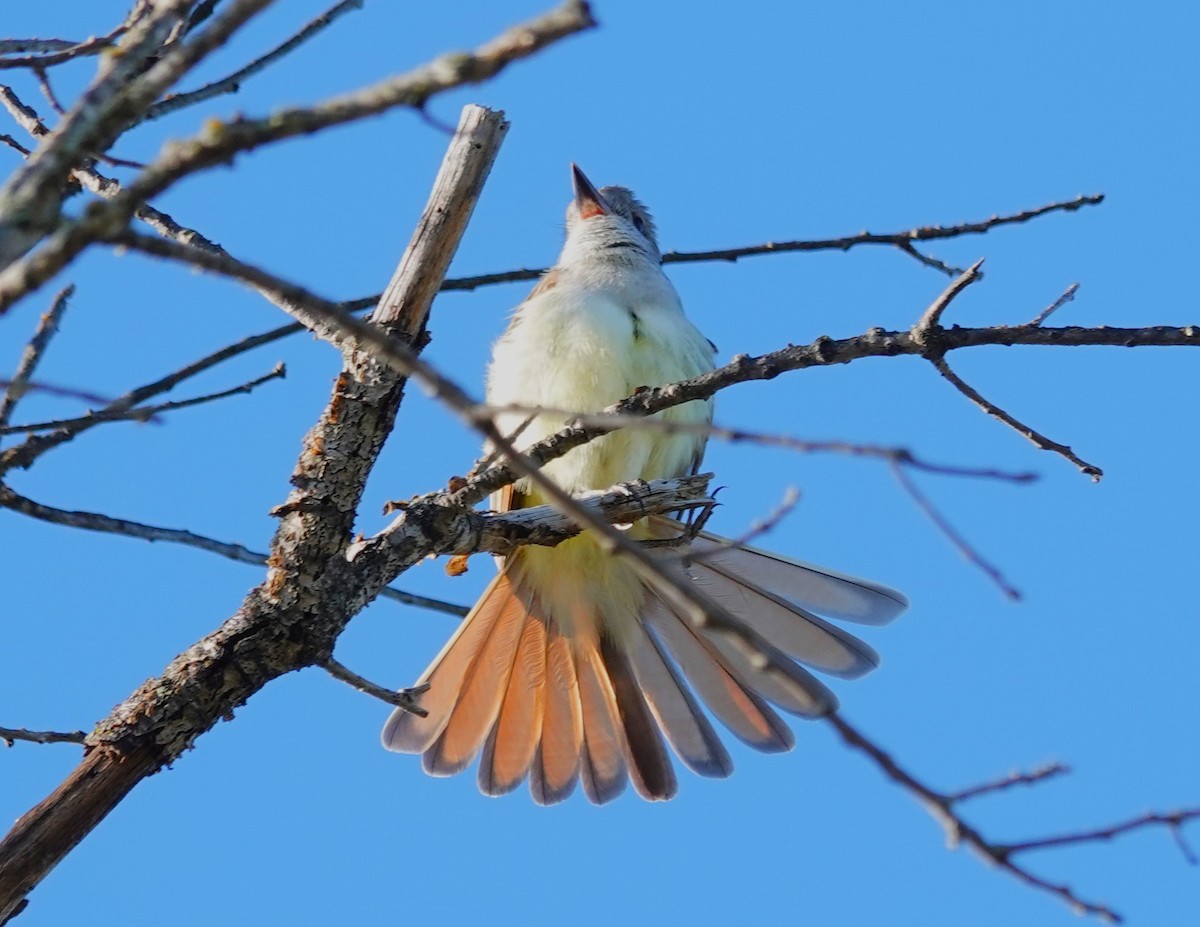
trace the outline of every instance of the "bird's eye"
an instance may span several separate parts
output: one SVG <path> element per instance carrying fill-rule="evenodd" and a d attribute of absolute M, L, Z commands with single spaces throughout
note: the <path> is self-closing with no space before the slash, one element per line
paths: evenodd
<path fill-rule="evenodd" d="M 645 234 L 645 224 L 643 218 L 639 215 L 635 214 L 632 218 L 632 222 L 636 228 L 640 233 Z"/>

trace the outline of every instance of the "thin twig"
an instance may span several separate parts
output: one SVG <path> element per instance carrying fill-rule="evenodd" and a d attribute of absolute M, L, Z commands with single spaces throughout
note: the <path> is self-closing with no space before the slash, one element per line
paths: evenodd
<path fill-rule="evenodd" d="M 206 550 L 234 560 L 257 564 L 264 563 L 265 557 L 239 544 L 218 541 L 186 530 L 158 527 L 90 512 L 62 510 L 36 502 L 17 493 L 8 486 L 0 484 L 0 506 L 46 522 L 104 533 L 119 534 L 144 540 L 177 543 Z"/>
<path fill-rule="evenodd" d="M 0 484 L 0 506 L 39 520 L 59 525 L 103 533 L 115 534 L 153 542 L 174 543 L 207 551 L 237 562 L 258 566 L 267 565 L 268 555 L 248 548 L 241 544 L 221 541 L 189 531 L 150 525 L 96 513 L 64 510 L 45 505 L 18 494 L 7 486 Z M 381 596 L 397 602 L 461 617 L 468 612 L 467 607 L 388 587 L 379 591 Z"/>
<path fill-rule="evenodd" d="M 418 697 L 430 688 L 428 684 L 397 690 L 391 690 L 378 685 L 353 672 L 329 655 L 320 665 L 333 677 L 348 684 L 362 692 L 420 717 L 426 717 L 429 713 L 417 704 Z"/>
<path fill-rule="evenodd" d="M 0 69 L 11 68 L 30 68 L 39 70 L 58 65 L 82 56 L 96 55 L 113 45 L 116 39 L 128 30 L 123 24 L 104 36 L 90 38 L 82 42 L 72 43 L 55 39 L 16 39 L 0 42 L 0 54 L 16 51 L 35 50 L 49 52 L 18 58 L 0 58 Z"/>
<path fill-rule="evenodd" d="M 71 399 L 89 403 L 107 403 L 111 401 L 111 397 L 107 397 L 92 391 L 44 381 L 31 381 L 25 386 L 24 393 L 43 393 L 54 397 Z M 7 388 L 10 381 L 6 379 L 0 378 L 0 387 Z"/>
<path fill-rule="evenodd" d="M 20 298 L 41 286 L 90 245 L 117 235 L 140 205 L 190 174 L 228 163 L 238 154 L 286 139 L 361 120 L 399 107 L 420 107 L 435 95 L 492 78 L 513 63 L 530 56 L 553 43 L 596 25 L 585 0 L 566 0 L 560 6 L 532 20 L 509 29 L 470 53 L 450 53 L 410 72 L 312 106 L 281 110 L 261 119 L 210 120 L 198 136 L 167 144 L 161 154 L 114 199 L 67 223 L 49 211 L 62 177 L 41 167 L 49 159 L 63 159 L 63 145 L 53 146 L 60 133 L 52 136 L 38 164 L 36 151 L 1 192 L 10 191 L 8 199 L 0 198 L 0 315 Z M 171 49 L 113 105 L 126 110 L 208 50 L 235 26 L 234 11 L 240 15 L 267 0 L 236 0 L 198 36 Z M 23 217 L 20 225 L 2 222 L 6 212 Z M 28 252 L 43 236 L 47 236 L 34 254 Z"/>
<path fill-rule="evenodd" d="M 902 252 L 910 256 L 925 266 L 930 267 L 950 277 L 954 277 L 963 273 L 963 269 L 949 265 L 919 250 L 909 241 L 904 241 L 896 245 Z M 977 276 L 982 277 L 982 272 Z"/>
<path fill-rule="evenodd" d="M 0 727 L 0 740 L 4 741 L 8 747 L 14 746 L 14 741 L 21 741 L 41 744 L 68 743 L 83 744 L 87 735 L 82 731 L 65 732 L 45 731 L 32 731 L 25 729 L 12 729 Z"/>
<path fill-rule="evenodd" d="M 7 55 L 27 53 L 40 53 L 60 51 L 76 47 L 81 43 L 77 41 L 52 38 L 48 39 L 34 38 L 14 38 L 12 39 L 0 39 L 0 55 Z"/>
<path fill-rule="evenodd" d="M 141 406 L 112 412 L 98 411 L 80 417 L 0 427 L 0 434 L 27 433 L 59 429 L 75 429 L 92 426 L 103 422 L 124 421 L 156 421 L 161 413 L 182 409 L 215 401 L 232 396 L 249 393 L 262 384 L 286 376 L 286 367 L 281 361 L 269 373 L 228 389 L 184 400 L 168 402 L 152 406 Z"/>
<path fill-rule="evenodd" d="M 32 151 L 19 143 L 11 135 L 5 134 L 0 134 L 0 142 L 2 142 L 19 153 L 24 157 L 28 157 Z"/>
<path fill-rule="evenodd" d="M 1029 841 L 999 844 L 997 850 L 1011 855 L 1023 852 L 1059 847 L 1088 842 L 1109 841 L 1116 837 L 1136 830 L 1154 826 L 1165 826 L 1178 836 L 1181 826 L 1190 821 L 1200 819 L 1200 806 L 1173 812 L 1153 812 L 1113 825 L 1088 831 L 1053 836 Z M 1183 843 L 1181 847 L 1190 863 L 1195 864 L 1195 856 Z"/>
<path fill-rule="evenodd" d="M 979 259 L 956 278 L 927 308 L 913 328 L 913 334 L 922 340 L 941 327 L 940 322 L 941 316 L 951 303 L 965 288 L 979 280 L 981 276 L 979 272 L 984 260 Z"/>
<path fill-rule="evenodd" d="M 203 357 L 157 380 L 134 389 L 113 400 L 96 412 L 70 422 L 57 430 L 48 434 L 34 435 L 15 447 L 0 453 L 0 475 L 10 469 L 26 467 L 48 450 L 71 440 L 84 431 L 124 413 L 154 396 L 166 392 L 182 382 L 250 348 L 271 341 L 278 330 L 242 340 Z"/>
<path fill-rule="evenodd" d="M 1085 475 L 1090 476 L 1093 482 L 1099 482 L 1104 472 L 1098 467 L 1083 460 L 1069 446 L 1053 441 L 1031 427 L 1018 420 L 1010 414 L 984 397 L 975 389 L 959 377 L 949 366 L 944 357 L 930 356 L 929 360 L 942 376 L 960 392 L 988 414 L 1008 425 L 1040 449 L 1057 453 L 1071 462 Z"/>
<path fill-rule="evenodd" d="M 790 252 L 847 251 L 855 247 L 877 245 L 897 247 L 909 254 L 915 251 L 914 242 L 948 239 L 967 235 L 982 234 L 1002 226 L 1025 222 L 1054 212 L 1071 211 L 1102 203 L 1105 195 L 1097 194 L 1052 203 L 1033 209 L 976 222 L 966 222 L 950 226 L 924 226 L 898 232 L 879 234 L 863 232 L 838 238 L 769 242 L 747 246 L 703 251 L 670 251 L 663 255 L 663 264 L 707 262 L 717 261 L 734 262 L 744 257 Z M 488 285 L 537 279 L 549 268 L 526 269 L 448 279 L 443 288 L 449 290 L 471 290 Z M 916 259 L 949 275 L 960 273 L 957 269 L 918 253 L 912 253 Z"/>
<path fill-rule="evenodd" d="M 553 407 L 508 404 L 485 406 L 492 414 L 511 413 L 528 413 L 530 422 L 539 414 L 559 415 L 567 418 L 567 428 L 611 426 L 654 430 L 669 434 L 694 433 L 733 443 L 749 443 L 786 449 L 804 453 L 831 453 L 849 456 L 879 459 L 923 471 L 940 475 L 1024 483 L 1038 480 L 1038 474 L 1030 471 L 1004 471 L 993 468 L 964 466 L 934 463 L 918 457 L 906 448 L 841 441 L 815 441 L 782 434 L 751 431 L 727 427 L 711 422 L 688 422 L 641 415 L 601 412 L 581 414 L 569 409 Z M 497 456 L 494 452 L 481 460 L 473 474 L 494 462 Z"/>
<path fill-rule="evenodd" d="M 981 556 L 949 522 L 923 493 L 918 488 L 901 466 L 893 464 L 892 470 L 902 487 L 918 507 L 961 554 L 966 560 L 982 570 L 1009 599 L 1018 600 L 1022 597 L 1020 591 L 1008 582 L 998 568 Z"/>
<path fill-rule="evenodd" d="M 801 498 L 800 492 L 794 487 L 788 487 L 781 502 L 763 518 L 754 521 L 745 532 L 735 538 L 725 539 L 702 550 L 693 550 L 685 545 L 680 553 L 680 559 L 686 563 L 702 562 L 720 555 L 730 549 L 749 545 L 772 531 L 795 509 Z M 703 528 L 716 504 L 700 514 L 699 520 L 678 536 L 662 542 L 664 546 L 679 546 L 688 544 Z M 645 542 L 649 546 L 659 542 Z"/>
<path fill-rule="evenodd" d="M 154 120 L 164 115 L 220 95 L 236 93 L 240 90 L 242 82 L 286 55 L 323 30 L 344 14 L 362 7 L 364 0 L 343 0 L 307 24 L 296 34 L 276 48 L 225 78 L 215 81 L 193 91 L 168 95 L 148 109 L 145 116 L 146 120 Z"/>
<path fill-rule="evenodd" d="M 4 434 L 13 411 L 28 388 L 32 377 L 44 353 L 57 330 L 61 318 L 67 307 L 69 298 L 73 295 L 75 288 L 72 283 L 60 291 L 55 297 L 50 307 L 41 317 L 34 333 L 23 352 L 13 376 L 8 382 L 4 395 L 0 400 L 0 434 Z"/>
<path fill-rule="evenodd" d="M 942 376 L 960 392 L 988 414 L 1007 424 L 1040 449 L 1055 452 L 1076 465 L 1082 473 L 1092 478 L 1093 482 L 1099 482 L 1104 473 L 1101 469 L 1079 458 L 1070 447 L 1053 441 L 1018 420 L 985 398 L 952 370 L 943 356 L 949 348 L 945 341 L 945 331 L 940 323 L 941 316 L 955 298 L 969 285 L 979 278 L 978 270 L 982 263 L 982 258 L 954 281 L 926 310 L 911 331 L 912 337 L 924 349 L 922 353 Z M 1040 329 L 1042 320 L 1073 295 L 1073 289 L 1069 289 L 1041 315 L 1019 329 Z"/>
<path fill-rule="evenodd" d="M 1123 920 L 1118 912 L 1100 903 L 1084 900 L 1068 886 L 1051 882 L 1013 861 L 1011 847 L 993 844 L 955 811 L 950 797 L 927 786 L 906 770 L 889 754 L 853 726 L 838 712 L 827 716 L 827 720 L 849 746 L 866 754 L 886 776 L 912 794 L 943 828 L 950 848 L 966 845 L 987 860 L 1027 885 L 1057 896 L 1078 913 L 1091 914 L 1117 924 Z"/>
<path fill-rule="evenodd" d="M 946 798 L 949 803 L 954 804 L 978 797 L 993 794 L 1020 785 L 1033 785 L 1055 777 L 1070 773 L 1070 768 L 1058 762 L 1052 762 L 1028 772 L 1014 771 L 1002 778 L 947 794 Z"/>
<path fill-rule="evenodd" d="M 54 111 L 61 116 L 66 112 L 54 91 L 49 79 L 47 71 L 41 67 L 35 67 L 33 71 L 39 87 L 43 95 Z"/>
<path fill-rule="evenodd" d="M 1077 282 L 1069 285 L 1059 297 L 1036 316 L 1027 324 L 1034 326 L 1039 326 L 1052 314 L 1067 303 L 1073 301 L 1077 292 L 1081 285 Z"/>

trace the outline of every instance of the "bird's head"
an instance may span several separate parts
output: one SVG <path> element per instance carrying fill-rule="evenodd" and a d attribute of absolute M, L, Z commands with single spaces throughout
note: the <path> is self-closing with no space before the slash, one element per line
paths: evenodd
<path fill-rule="evenodd" d="M 647 209 L 628 188 L 609 185 L 598 190 L 576 165 L 571 164 L 575 196 L 567 208 L 567 249 L 598 253 L 612 252 L 611 256 L 617 258 L 622 254 L 639 253 L 657 263 L 661 259 L 653 221 Z"/>

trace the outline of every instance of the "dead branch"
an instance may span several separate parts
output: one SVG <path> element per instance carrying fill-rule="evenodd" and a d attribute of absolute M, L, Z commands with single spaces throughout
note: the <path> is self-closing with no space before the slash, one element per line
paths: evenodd
<path fill-rule="evenodd" d="M 1080 283 L 1071 283 L 1057 299 L 1043 310 L 1028 323 L 1031 325 L 1040 325 L 1051 315 L 1067 303 L 1073 301 L 1080 287 Z"/>
<path fill-rule="evenodd" d="M 221 95 L 237 93 L 246 79 L 260 72 L 299 47 L 347 13 L 361 8 L 365 0 L 343 0 L 308 23 L 297 33 L 266 54 L 226 77 L 189 92 L 168 95 L 147 110 L 144 118 L 148 120 L 157 119 L 164 115 Z"/>
<path fill-rule="evenodd" d="M 301 134 L 305 135 L 404 106 L 419 107 L 436 94 L 491 78 L 513 62 L 532 55 L 549 44 L 595 25 L 584 0 L 567 0 L 561 6 L 528 23 L 513 28 L 471 53 L 448 54 L 414 71 L 311 107 L 284 109 L 262 119 L 236 119 L 230 122 L 210 121 L 199 136 L 168 144 L 137 178 L 103 206 L 59 227 L 36 252 L 17 260 L 58 223 L 59 186 L 88 146 L 77 144 L 67 149 L 44 141 L 0 195 L 0 298 L 0 314 L 18 299 L 42 285 L 92 243 L 117 237 L 140 205 L 184 177 L 213 166 L 228 164 L 234 155 Z M 103 126 L 108 128 L 117 115 L 126 120 L 136 119 L 165 88 L 166 79 L 216 45 L 254 5 L 267 0 L 237 0 L 194 39 L 176 46 L 125 90 L 113 114 L 104 115 Z M 6 238 L 6 216 L 23 211 L 31 214 Z M 54 133 L 57 138 L 70 118 L 69 113 Z M 55 152 L 50 168 L 41 165 L 50 156 L 44 152 Z M 97 127 L 88 136 L 101 134 Z M 32 214 L 32 203 L 41 211 Z"/>
<path fill-rule="evenodd" d="M 122 25 L 103 36 L 95 37 L 79 42 L 57 39 L 12 39 L 0 41 L 0 55 L 18 54 L 24 52 L 43 53 L 20 58 L 0 57 L 0 69 L 15 68 L 27 68 L 40 70 L 62 64 L 80 57 L 99 54 L 113 45 L 115 41 L 127 31 L 127 27 Z"/>
<path fill-rule="evenodd" d="M 1132 831 L 1158 826 L 1166 827 L 1175 839 L 1188 862 L 1196 865 L 1196 857 L 1182 840 L 1181 828 L 1184 824 L 1200 818 L 1200 808 L 1188 808 L 1173 812 L 1152 812 L 1110 826 L 1074 833 L 1052 836 L 1029 841 L 999 844 L 995 846 L 996 853 L 1011 855 L 1029 851 L 1053 848 L 1082 843 L 1108 841 Z"/>
<path fill-rule="evenodd" d="M 281 361 L 268 373 L 227 389 L 186 399 L 110 412 L 100 411 L 69 419 L 62 419 L 0 427 L 0 434 L 28 433 L 52 430 L 89 428 L 96 424 L 119 421 L 133 421 L 142 422 L 153 421 L 163 413 L 201 405 L 238 395 L 248 394 L 269 381 L 286 377 L 286 367 Z"/>
<path fill-rule="evenodd" d="M 61 318 L 67 307 L 68 299 L 74 294 L 74 285 L 68 285 L 56 295 L 50 307 L 39 320 L 38 326 L 26 347 L 0 401 L 0 435 L 6 433 L 5 429 L 17 404 L 30 386 L 30 381 L 50 341 L 56 332 Z"/>
<path fill-rule="evenodd" d="M 120 54 L 103 57 L 94 81 L 55 129 L 17 169 L 0 191 L 0 268 L 8 268 L 57 225 L 70 171 L 91 151 L 102 151 L 183 73 L 221 45 L 270 0 L 233 0 L 206 28 L 186 43 L 178 43 L 164 51 L 163 46 L 175 27 L 185 22 L 192 0 L 160 0 L 123 37 Z M 19 267 L 17 277 L 25 276 Z"/>
<path fill-rule="evenodd" d="M 1008 598 L 1015 601 L 1021 599 L 1021 592 L 1006 579 L 998 568 L 979 553 L 918 488 L 901 466 L 893 464 L 893 472 L 904 491 L 913 501 L 918 508 L 951 543 L 967 561 L 980 569 L 1001 591 Z"/>
<path fill-rule="evenodd" d="M 144 685 L 93 730 L 84 761 L 56 791 L 23 817 L 0 845 L 0 920 L 9 916 L 52 867 L 144 778 L 179 756 L 192 742 L 270 680 L 300 667 L 322 662 L 347 621 L 379 590 L 359 587 L 346 576 L 345 547 L 361 490 L 391 425 L 402 394 L 403 380 L 367 357 L 348 361 L 326 410 L 297 462 L 293 491 L 272 546 L 268 576 L 230 620 L 173 662 L 159 678 Z M 504 134 L 505 124 L 499 115 L 468 107 L 438 178 L 419 231 L 405 257 L 420 252 L 422 262 L 401 261 L 405 272 L 389 289 L 400 298 L 377 312 L 377 323 L 393 337 L 417 334 Z"/>
<path fill-rule="evenodd" d="M 0 507 L 49 523 L 83 530 L 119 535 L 147 541 L 178 544 L 209 552 L 233 561 L 258 566 L 267 565 L 268 554 L 252 550 L 241 544 L 217 540 L 191 531 L 151 525 L 92 512 L 62 510 L 37 502 L 19 494 L 0 482 Z M 379 595 L 399 603 L 459 616 L 465 615 L 468 609 L 459 605 L 389 587 L 382 588 Z M 505 528 L 487 530 L 481 525 L 477 530 L 482 545 L 484 537 L 505 537 Z M 519 537 L 523 529 L 516 528 L 512 536 Z"/>
<path fill-rule="evenodd" d="M 87 735 L 82 731 L 65 732 L 47 731 L 33 731 L 25 729 L 11 729 L 0 726 L 0 741 L 4 741 L 8 747 L 13 747 L 16 741 L 20 741 L 41 744 L 68 743 L 83 744 Z"/>
<path fill-rule="evenodd" d="M 427 716 L 428 712 L 417 704 L 418 697 L 430 687 L 425 685 L 397 690 L 391 690 L 373 683 L 350 670 L 330 655 L 320 665 L 333 677 L 350 685 L 360 691 L 393 706 L 423 717 Z"/>
<path fill-rule="evenodd" d="M 1114 910 L 1106 905 L 1081 898 L 1068 885 L 1051 882 L 1012 860 L 1016 845 L 993 843 L 963 818 L 955 809 L 955 803 L 962 800 L 961 795 L 942 793 L 925 784 L 904 768 L 888 753 L 847 721 L 843 715 L 835 712 L 827 717 L 827 721 L 841 736 L 847 745 L 866 754 L 887 777 L 913 795 L 941 826 L 945 832 L 948 845 L 953 848 L 964 844 L 996 866 L 1025 884 L 1058 897 L 1078 913 L 1092 914 L 1110 922 L 1119 923 L 1124 919 Z M 1199 808 L 1193 813 L 1200 814 Z"/>
<path fill-rule="evenodd" d="M 923 263 L 951 276 L 961 273 L 958 269 L 950 267 L 916 252 L 913 242 L 933 241 L 986 233 L 993 229 L 1007 225 L 1023 223 L 1054 212 L 1071 212 L 1087 206 L 1098 205 L 1104 201 L 1103 193 L 1050 203 L 1040 207 L 1006 215 L 995 215 L 985 220 L 946 226 L 923 226 L 897 232 L 877 234 L 866 231 L 838 238 L 769 242 L 739 247 L 702 251 L 669 251 L 663 255 L 663 264 L 710 262 L 735 262 L 744 257 L 794 252 L 847 251 L 860 246 L 883 246 L 896 247 Z M 522 269 L 446 280 L 446 290 L 470 290 L 494 284 L 538 279 L 548 268 Z"/>
<path fill-rule="evenodd" d="M 1028 786 L 1037 784 L 1051 778 L 1069 774 L 1070 768 L 1058 762 L 1052 762 L 1028 772 L 1013 771 L 1005 777 L 950 793 L 946 797 L 949 802 L 956 803 L 1010 789 L 1016 786 Z"/>

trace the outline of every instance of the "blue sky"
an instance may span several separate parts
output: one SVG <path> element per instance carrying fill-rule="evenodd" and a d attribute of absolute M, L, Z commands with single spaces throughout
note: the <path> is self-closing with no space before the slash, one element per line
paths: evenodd
<path fill-rule="evenodd" d="M 981 325 L 1025 322 L 1074 281 L 1082 288 L 1058 324 L 1138 326 L 1195 322 L 1197 12 L 1184 4 L 835 4 L 819 9 L 783 2 L 660 4 L 599 0 L 600 28 L 514 66 L 494 82 L 437 98 L 431 111 L 450 123 L 468 101 L 505 109 L 513 125 L 451 273 L 470 274 L 551 263 L 558 249 L 572 159 L 597 182 L 631 185 L 655 212 L 665 247 L 687 250 L 975 220 L 1085 193 L 1107 193 L 1103 206 L 929 248 L 957 266 L 985 256 L 987 277 L 953 304 L 945 323 Z M 897 624 L 868 634 L 885 664 L 864 681 L 835 684 L 847 716 L 931 785 L 952 790 L 1055 759 L 1073 766 L 1072 776 L 971 804 L 967 816 L 996 840 L 1022 840 L 1200 803 L 1197 704 L 1197 359 L 1184 349 L 989 349 L 953 355 L 955 368 L 987 396 L 1107 471 L 1099 486 L 983 415 L 918 359 L 873 360 L 737 387 L 718 398 L 718 422 L 799 436 L 902 445 L 932 460 L 1040 472 L 1031 487 L 917 475 L 918 484 L 1025 595 L 1013 605 L 949 546 L 878 463 L 715 444 L 706 461 L 725 488 L 715 528 L 737 534 L 797 486 L 803 501 L 768 541 L 777 550 L 900 586 L 914 605 Z M 310 669 L 276 681 L 167 771 L 142 784 L 40 887 L 20 925 L 177 923 L 488 921 L 501 924 L 728 923 L 1063 925 L 1079 923 L 1066 907 L 947 847 L 927 813 L 822 725 L 798 723 L 795 752 L 766 757 L 733 744 L 736 774 L 716 783 L 685 774 L 675 802 L 536 808 L 524 794 L 485 800 L 469 776 L 437 781 L 377 745 L 387 708 Z M 261 571 L 189 549 L 69 531 L 0 512 L 4 599 L 0 725 L 84 729 L 236 608 Z M 45 503 L 179 527 L 265 549 L 303 433 L 319 414 L 338 366 L 335 353 L 305 335 L 261 349 L 180 388 L 181 398 L 238 384 L 286 361 L 287 380 L 153 424 L 101 428 L 11 478 L 15 489 Z M 382 288 L 418 216 L 447 140 L 411 113 L 401 112 L 262 151 L 183 183 L 156 204 L 238 255 L 338 299 Z M 63 276 L 79 288 L 40 376 L 112 396 L 283 319 L 275 308 L 228 282 L 97 250 Z M 723 357 L 912 323 L 947 281 L 892 249 L 864 249 L 669 269 L 689 312 Z M 543 8 L 538 2 L 402 4 L 374 0 L 238 93 L 137 130 L 114 151 L 148 160 L 165 138 L 195 133 L 204 117 L 318 100 L 481 41 Z M 1026 859 L 1042 873 L 1145 924 L 1183 923 L 1198 909 L 1200 881 L 1163 830 Z M 379 530 L 381 501 L 434 489 L 473 462 L 478 441 L 413 389 L 370 486 L 359 530 Z M 452 629 L 454 619 L 383 602 L 356 618 L 338 647 L 342 662 L 386 685 L 409 684 Z M 489 346 L 526 284 L 439 298 L 427 357 L 478 393 Z M 10 821 L 51 790 L 76 762 L 76 748 L 21 745 L 0 753 L 0 820 Z M 76 37 L 105 31 L 124 11 L 120 2 L 6 4 L 5 34 Z M 183 86 L 224 75 L 322 11 L 320 2 L 280 2 Z M 469 603 L 489 573 L 482 560 L 460 580 L 427 563 L 401 579 L 402 588 Z M 0 369 L 8 371 L 54 290 L 47 288 L 0 321 Z M 32 395 L 17 420 L 78 413 L 77 404 Z M 87 81 L 87 66 L 54 73 L 64 97 Z M 26 101 L 46 109 L 28 80 L 6 73 Z"/>

